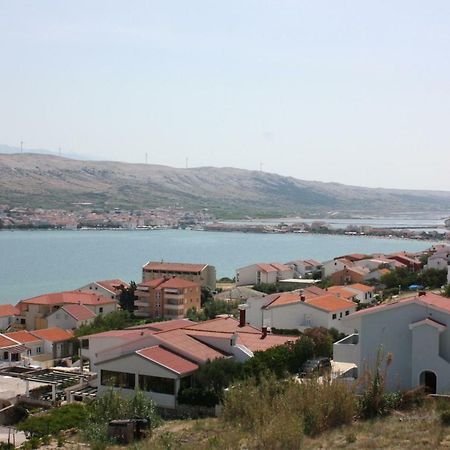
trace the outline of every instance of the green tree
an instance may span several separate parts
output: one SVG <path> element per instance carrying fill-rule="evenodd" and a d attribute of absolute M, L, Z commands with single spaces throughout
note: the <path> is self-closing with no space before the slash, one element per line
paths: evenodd
<path fill-rule="evenodd" d="M 136 283 L 132 280 L 127 287 L 122 284 L 118 288 L 121 292 L 119 296 L 119 303 L 122 309 L 133 313 L 134 309 L 135 293 L 136 287 Z"/>

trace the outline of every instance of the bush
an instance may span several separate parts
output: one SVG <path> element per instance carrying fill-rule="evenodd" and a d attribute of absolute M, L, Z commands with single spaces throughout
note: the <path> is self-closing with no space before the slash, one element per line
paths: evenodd
<path fill-rule="evenodd" d="M 441 424 L 445 426 L 449 426 L 450 424 L 450 409 L 449 409 L 442 411 L 440 414 L 440 418 Z"/>
<path fill-rule="evenodd" d="M 186 388 L 181 391 L 178 396 L 178 402 L 181 404 L 191 405 L 198 406 L 213 407 L 219 403 L 220 403 L 220 399 L 218 395 L 213 391 L 198 387 L 199 388 L 194 387 L 190 388 Z"/>

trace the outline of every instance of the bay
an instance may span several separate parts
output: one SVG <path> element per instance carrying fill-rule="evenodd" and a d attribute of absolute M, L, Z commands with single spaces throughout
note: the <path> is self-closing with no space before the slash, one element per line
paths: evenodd
<path fill-rule="evenodd" d="M 256 262 L 286 262 L 293 259 L 313 258 L 322 261 L 348 253 L 361 253 L 406 251 L 419 251 L 429 247 L 431 243 L 408 240 L 345 236 L 302 234 L 263 234 L 210 232 L 168 229 L 147 231 L 0 231 L 0 304 L 11 303 L 43 293 L 74 289 L 95 280 L 121 278 L 126 281 L 140 281 L 142 267 L 148 260 L 213 264 L 216 268 L 218 277 L 235 275 L 235 269 Z"/>

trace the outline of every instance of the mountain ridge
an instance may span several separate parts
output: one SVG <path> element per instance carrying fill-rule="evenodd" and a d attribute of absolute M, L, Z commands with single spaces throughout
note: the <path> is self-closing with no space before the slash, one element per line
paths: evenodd
<path fill-rule="evenodd" d="M 219 217 L 241 217 L 246 215 L 269 216 L 326 212 L 331 210 L 346 213 L 380 213 L 385 214 L 418 210 L 448 213 L 450 209 L 450 191 L 435 191 L 361 187 L 332 182 L 309 181 L 260 171 L 225 167 L 174 168 L 169 166 L 127 163 L 112 161 L 88 161 L 37 153 L 21 153 L 17 154 L 0 154 L 0 203 L 16 206 L 71 209 L 74 203 L 89 202 L 99 208 L 125 207 L 129 209 L 140 209 L 161 206 L 181 206 L 187 209 L 209 209 Z"/>

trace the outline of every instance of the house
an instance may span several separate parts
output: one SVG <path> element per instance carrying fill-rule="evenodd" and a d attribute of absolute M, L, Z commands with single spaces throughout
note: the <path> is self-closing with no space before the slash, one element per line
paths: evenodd
<path fill-rule="evenodd" d="M 165 277 L 175 277 L 180 278 L 200 284 L 201 287 L 208 288 L 211 290 L 215 290 L 216 286 L 216 271 L 214 266 L 203 264 L 177 263 L 162 262 L 149 262 L 143 266 L 143 274 L 142 281 L 144 282 Z"/>
<path fill-rule="evenodd" d="M 202 364 L 220 358 L 231 358 L 242 362 L 252 357 L 255 351 L 262 351 L 272 347 L 297 340 L 299 336 L 277 336 L 250 326 L 245 323 L 245 316 L 238 321 L 232 318 L 218 318 L 198 323 L 182 320 L 148 324 L 152 327 L 141 329 L 137 328 L 111 331 L 81 337 L 81 358 L 89 360 L 91 370 L 96 371 L 99 375 L 96 381 L 100 395 L 109 389 L 118 389 L 125 395 L 133 392 L 138 388 L 149 395 L 159 407 L 173 409 L 177 407 L 177 396 L 181 387 L 190 386 L 192 375 Z"/>
<path fill-rule="evenodd" d="M 357 300 L 357 293 L 354 291 L 347 289 L 347 286 L 331 286 L 326 289 L 327 292 L 332 294 L 339 298 L 343 298 L 350 301 L 354 301 L 353 302 Z"/>
<path fill-rule="evenodd" d="M 445 252 L 441 251 L 435 253 L 429 257 L 427 261 L 426 268 L 428 269 L 447 270 L 447 267 L 450 263 L 450 250 Z"/>
<path fill-rule="evenodd" d="M 316 294 L 304 290 L 299 292 L 289 292 L 272 294 L 262 298 L 258 298 L 248 299 L 246 304 L 241 305 L 241 308 L 245 309 L 248 322 L 251 326 L 260 327 L 269 327 L 279 329 L 296 329 L 302 331 L 308 328 L 316 327 L 335 328 L 344 333 L 348 331 L 346 326 L 341 323 L 341 319 L 356 311 L 356 305 L 353 301 L 342 298 L 327 292 Z"/>
<path fill-rule="evenodd" d="M 370 258 L 370 256 L 365 254 L 353 253 L 354 254 L 349 254 L 337 257 L 334 259 L 345 259 L 355 263 L 355 262 L 363 260 Z"/>
<path fill-rule="evenodd" d="M 322 278 L 324 279 L 329 277 L 333 274 L 337 272 L 339 272 L 347 268 L 354 266 L 353 262 L 347 259 L 343 258 L 339 259 L 334 259 L 323 263 L 322 266 Z"/>
<path fill-rule="evenodd" d="M 427 387 L 430 393 L 442 394 L 450 392 L 450 299 L 430 292 L 419 292 L 413 296 L 356 312 L 343 320 L 348 323 L 348 327 L 354 330 L 353 334 L 333 344 L 333 360 L 350 363 L 357 365 L 357 377 L 363 379 L 366 371 L 375 368 L 377 352 L 382 351 L 385 356 L 389 355 L 391 362 L 386 371 L 386 386 L 389 391 L 408 390 L 423 385 Z"/>
<path fill-rule="evenodd" d="M 186 316 L 189 309 L 194 308 L 198 310 L 201 306 L 201 286 L 197 283 L 180 278 L 174 277 L 163 277 L 138 284 L 135 293 L 136 298 L 135 303 L 135 315 L 139 317 L 175 319 L 182 318 Z"/>
<path fill-rule="evenodd" d="M 16 322 L 16 318 L 20 313 L 19 309 L 14 306 L 9 304 L 0 305 L 0 331 L 6 331 Z"/>
<path fill-rule="evenodd" d="M 118 300 L 122 291 L 120 287 L 128 288 L 129 284 L 120 279 L 114 279 L 110 280 L 95 281 L 77 289 L 78 291 L 85 292 L 92 292 L 96 293 L 105 297 L 109 297 L 113 299 Z"/>
<path fill-rule="evenodd" d="M 312 259 L 306 260 L 296 260 L 285 263 L 293 270 L 293 276 L 296 278 L 304 278 L 313 274 L 321 271 L 322 263 Z"/>
<path fill-rule="evenodd" d="M 237 286 L 230 289 L 225 290 L 213 296 L 215 300 L 230 301 L 238 301 L 242 302 L 246 300 L 251 297 L 263 297 L 268 295 L 264 293 L 253 289 L 246 286 Z"/>
<path fill-rule="evenodd" d="M 390 255 L 387 255 L 388 259 L 392 259 L 406 265 L 409 269 L 413 271 L 417 271 L 421 269 L 422 268 L 422 264 L 420 260 L 411 255 L 404 252 L 403 253 L 399 253 Z"/>
<path fill-rule="evenodd" d="M 287 265 L 276 263 L 259 263 L 240 268 L 236 270 L 236 285 L 239 286 L 248 285 L 271 284 L 275 283 L 281 280 L 293 278 L 293 269 Z"/>
<path fill-rule="evenodd" d="M 14 363 L 20 362 L 23 354 L 27 353 L 27 348 L 21 344 L 17 341 L 5 335 L 0 333 L 0 367 L 3 365 L 10 365 Z"/>
<path fill-rule="evenodd" d="M 354 283 L 361 283 L 370 277 L 371 272 L 368 268 L 355 266 L 350 267 L 346 267 L 339 271 L 332 273 L 329 277 L 331 283 L 335 285 L 342 285 Z"/>
<path fill-rule="evenodd" d="M 54 312 L 65 305 L 72 304 L 84 305 L 95 314 L 105 314 L 117 310 L 117 301 L 113 299 L 96 294 L 76 291 L 61 292 L 46 294 L 20 301 L 16 306 L 20 311 L 19 320 L 24 321 L 23 329 L 32 330 L 48 327 L 47 317 Z M 19 329 L 19 324 L 15 326 Z"/>
<path fill-rule="evenodd" d="M 369 286 L 365 284 L 359 283 L 353 283 L 355 284 L 346 285 L 344 289 L 355 292 L 356 296 L 355 300 L 363 304 L 372 302 L 374 299 L 375 289 L 373 286 Z"/>
<path fill-rule="evenodd" d="M 41 356 L 45 354 L 44 341 L 40 338 L 25 330 L 7 333 L 6 332 L 5 336 L 18 342 L 23 345 L 27 348 L 26 355 L 28 361 L 33 364 L 33 358 L 37 356 Z"/>
<path fill-rule="evenodd" d="M 43 341 L 44 347 L 44 355 L 39 359 L 42 361 L 52 361 L 52 366 L 54 361 L 57 361 L 62 359 L 71 357 L 74 355 L 73 332 L 69 330 L 65 330 L 57 327 L 35 330 L 30 333 Z"/>
<path fill-rule="evenodd" d="M 83 325 L 87 325 L 93 322 L 93 321 L 97 315 L 90 309 L 88 307 L 81 304 L 66 304 L 49 315 L 47 317 L 47 323 L 49 327 L 57 327 L 65 329 L 76 329 Z"/>

